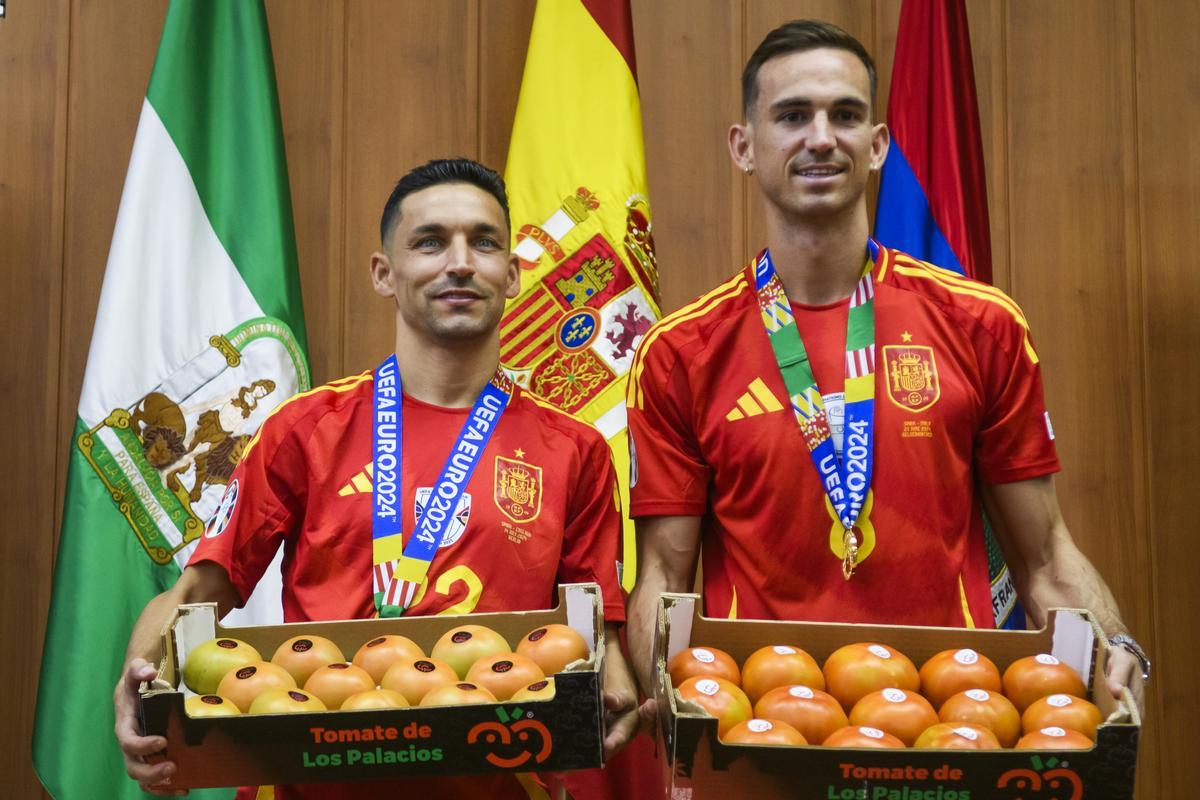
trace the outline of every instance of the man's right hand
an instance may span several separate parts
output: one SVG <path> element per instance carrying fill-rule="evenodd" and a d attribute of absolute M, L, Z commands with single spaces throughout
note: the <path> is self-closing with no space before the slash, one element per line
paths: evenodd
<path fill-rule="evenodd" d="M 137 710 L 139 683 L 157 678 L 156 669 L 144 659 L 134 658 L 127 665 L 114 691 L 115 734 L 124 756 L 126 773 L 138 783 L 144 791 L 161 796 L 185 796 L 188 791 L 172 789 L 169 782 L 176 769 L 174 762 L 167 761 L 151 764 L 146 762 L 145 757 L 166 749 L 167 741 L 163 736 L 141 736 Z"/>

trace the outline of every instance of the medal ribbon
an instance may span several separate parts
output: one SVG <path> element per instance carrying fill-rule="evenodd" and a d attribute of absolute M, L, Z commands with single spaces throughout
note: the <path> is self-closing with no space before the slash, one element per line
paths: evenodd
<path fill-rule="evenodd" d="M 755 265 L 756 288 L 762 320 L 811 458 L 827 495 L 845 531 L 843 573 L 847 581 L 854 572 L 859 542 L 854 529 L 870 489 L 873 464 L 875 367 L 874 292 L 870 260 L 850 299 L 845 350 L 845 410 L 842 459 L 837 457 L 823 401 L 783 285 L 775 270 L 768 250 L 763 250 Z M 878 246 L 871 240 L 868 245 L 872 259 L 877 256 Z"/>
<path fill-rule="evenodd" d="M 499 368 L 475 401 L 438 477 L 413 534 L 404 545 L 402 526 L 402 389 L 396 358 L 393 353 L 376 369 L 373 392 L 372 503 L 373 595 L 377 611 L 381 617 L 400 617 L 411 604 L 449 527 L 465 489 L 512 394 L 512 383 Z"/>

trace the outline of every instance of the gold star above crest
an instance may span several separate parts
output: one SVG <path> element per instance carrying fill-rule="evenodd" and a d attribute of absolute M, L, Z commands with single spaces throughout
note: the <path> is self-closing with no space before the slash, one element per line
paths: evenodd
<path fill-rule="evenodd" d="M 515 451 L 516 458 L 521 459 L 525 457 L 525 453 L 522 448 L 517 448 Z"/>
<path fill-rule="evenodd" d="M 908 343 L 912 342 L 913 336 L 910 332 L 905 331 L 901 334 L 903 343 Z"/>

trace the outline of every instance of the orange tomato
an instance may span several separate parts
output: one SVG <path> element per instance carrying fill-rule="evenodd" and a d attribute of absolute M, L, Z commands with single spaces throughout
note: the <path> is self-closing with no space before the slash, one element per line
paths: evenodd
<path fill-rule="evenodd" d="M 423 649 L 412 640 L 405 636 L 389 634 L 375 638 L 363 644 L 355 654 L 352 663 L 368 672 L 376 684 L 380 683 L 388 668 L 398 661 L 406 659 L 414 660 L 426 657 Z"/>
<path fill-rule="evenodd" d="M 985 656 L 970 648 L 944 650 L 926 661 L 920 669 L 921 692 L 937 710 L 952 695 L 971 689 L 980 689 L 997 692 L 1001 691 L 1001 676 L 995 664 Z"/>
<path fill-rule="evenodd" d="M 696 703 L 708 713 L 718 719 L 718 735 L 722 736 L 735 725 L 752 717 L 752 707 L 744 692 L 733 683 L 723 678 L 715 677 L 695 676 L 684 681 L 676 690 L 682 700 Z"/>
<path fill-rule="evenodd" d="M 888 688 L 866 695 L 855 704 L 849 716 L 851 725 L 875 727 L 895 736 L 911 747 L 922 732 L 938 722 L 937 713 L 925 698 L 914 692 L 906 692 L 900 689 Z"/>
<path fill-rule="evenodd" d="M 916 739 L 914 747 L 922 749 L 983 750 L 1001 749 L 1001 745 L 993 732 L 985 727 L 967 723 L 943 723 L 930 726 Z"/>
<path fill-rule="evenodd" d="M 548 677 L 543 680 L 535 682 L 515 692 L 510 699 L 512 701 L 537 701 L 554 699 L 555 693 L 554 677 Z"/>
<path fill-rule="evenodd" d="M 803 735 L 808 742 L 821 743 L 833 732 L 850 724 L 840 704 L 826 692 L 801 685 L 775 687 L 763 695 L 754 706 L 754 713 L 756 717 L 782 721 L 790 725 Z"/>
<path fill-rule="evenodd" d="M 501 701 L 507 701 L 514 694 L 530 684 L 545 678 L 543 671 L 532 659 L 517 653 L 502 653 L 483 657 L 476 661 L 468 672 L 467 681 L 486 689 Z"/>
<path fill-rule="evenodd" d="M 213 694 L 188 696 L 185 700 L 185 713 L 192 717 L 212 717 L 241 715 L 241 711 L 234 703 L 218 695 Z"/>
<path fill-rule="evenodd" d="M 304 690 L 320 699 L 329 710 L 338 710 L 349 696 L 375 689 L 375 681 L 366 670 L 352 664 L 343 662 L 327 665 L 314 671 L 304 685 Z"/>
<path fill-rule="evenodd" d="M 327 710 L 320 699 L 302 690 L 291 688 L 276 687 L 264 691 L 257 696 L 251 704 L 247 712 L 249 714 L 272 714 L 317 712 Z"/>
<path fill-rule="evenodd" d="M 234 703 L 242 712 L 246 712 L 255 698 L 264 691 L 274 688 L 293 689 L 297 688 L 293 676 L 282 667 L 270 662 L 259 661 L 228 673 L 220 682 L 217 693 Z"/>
<path fill-rule="evenodd" d="M 943 703 L 939 712 L 939 718 L 942 722 L 975 724 L 985 727 L 992 731 L 1004 748 L 1013 748 L 1021 735 L 1020 715 L 1010 700 L 997 692 L 990 692 L 980 689 L 973 689 L 953 695 Z"/>
<path fill-rule="evenodd" d="M 410 707 L 407 699 L 399 692 L 387 689 L 370 689 L 353 695 L 347 698 L 340 707 L 342 711 L 361 710 L 371 710 Z"/>
<path fill-rule="evenodd" d="M 497 703 L 497 699 L 487 690 L 468 682 L 463 682 L 446 685 L 436 688 L 427 693 L 420 703 L 421 706 L 437 706 Z"/>
<path fill-rule="evenodd" d="M 289 639 L 280 645 L 271 658 L 271 662 L 287 670 L 292 676 L 297 686 L 303 686 L 313 672 L 317 669 L 332 663 L 341 663 L 346 661 L 342 651 L 334 642 L 321 636 L 301 635 Z"/>
<path fill-rule="evenodd" d="M 776 645 L 761 648 L 750 655 L 743 664 L 741 671 L 741 686 L 754 704 L 770 690 L 783 686 L 800 685 L 821 690 L 825 690 L 825 680 L 820 667 L 810 654 L 799 648 L 786 645 Z"/>
<path fill-rule="evenodd" d="M 736 663 L 729 654 L 717 648 L 705 647 L 689 647 L 675 654 L 669 661 L 667 666 L 674 687 L 678 687 L 691 677 L 707 677 L 720 678 L 739 686 L 741 681 L 741 673 Z"/>
<path fill-rule="evenodd" d="M 863 696 L 886 688 L 898 688 L 906 691 L 917 692 L 921 683 L 917 669 L 907 657 L 891 647 L 875 643 L 857 643 L 844 646 L 832 653 L 826 661 L 823 670 L 826 683 L 826 691 L 836 698 L 848 712 Z"/>
<path fill-rule="evenodd" d="M 1053 656 L 1046 654 L 1040 654 L 1015 660 L 1004 672 L 1003 681 L 1004 693 L 1022 714 L 1035 700 L 1054 694 L 1066 694 L 1082 697 L 1086 696 L 1087 690 L 1076 671 Z"/>
<path fill-rule="evenodd" d="M 1049 727 L 1026 734 L 1018 741 L 1016 748 L 1021 749 L 1054 750 L 1082 750 L 1091 749 L 1094 745 L 1093 741 L 1083 734 L 1075 731 L 1058 727 Z"/>
<path fill-rule="evenodd" d="M 808 743 L 805 737 L 791 726 L 781 721 L 756 718 L 737 723 L 720 739 L 727 744 L 774 745 L 804 745 Z"/>
<path fill-rule="evenodd" d="M 417 706 L 426 694 L 433 689 L 450 684 L 456 683 L 459 679 L 456 673 L 449 665 L 435 659 L 403 660 L 396 663 L 386 672 L 381 684 L 381 688 L 397 691 L 404 696 L 410 705 Z"/>
<path fill-rule="evenodd" d="M 902 749 L 906 746 L 901 740 L 886 732 L 869 726 L 858 726 L 850 725 L 838 730 L 833 733 L 822 742 L 823 746 L 832 747 L 849 748 Z"/>
<path fill-rule="evenodd" d="M 467 624 L 448 630 L 435 644 L 430 653 L 432 659 L 441 661 L 450 666 L 460 679 L 464 679 L 473 663 L 484 656 L 513 651 L 506 640 L 497 632 L 484 626 Z"/>
<path fill-rule="evenodd" d="M 570 626 L 553 623 L 535 629 L 524 636 L 518 644 L 516 652 L 533 660 L 546 676 L 552 676 L 564 670 L 567 665 L 577 660 L 589 658 L 590 649 L 583 636 Z"/>
<path fill-rule="evenodd" d="M 1037 700 L 1026 709 L 1021 719 L 1023 731 L 1028 733 L 1050 727 L 1059 727 L 1076 731 L 1095 741 L 1097 727 L 1103 719 L 1100 710 L 1092 703 L 1080 697 L 1064 694 L 1055 694 Z"/>
<path fill-rule="evenodd" d="M 194 648 L 188 653 L 183 670 L 183 680 L 188 688 L 200 695 L 213 694 L 223 678 L 230 670 L 263 660 L 257 649 L 243 641 L 227 637 L 222 637 L 205 642 Z"/>

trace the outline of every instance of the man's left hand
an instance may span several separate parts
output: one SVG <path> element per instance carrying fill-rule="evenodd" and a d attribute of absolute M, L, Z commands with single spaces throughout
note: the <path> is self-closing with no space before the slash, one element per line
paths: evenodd
<path fill-rule="evenodd" d="M 639 728 L 638 695 L 635 680 L 621 649 L 619 626 L 607 622 L 606 629 L 605 663 L 602 689 L 605 717 L 604 757 L 606 761 L 622 749 L 637 733 Z"/>
<path fill-rule="evenodd" d="M 1145 702 L 1145 684 L 1140 663 L 1125 647 L 1117 646 L 1110 650 L 1106 668 L 1106 685 L 1111 694 L 1119 701 L 1123 699 L 1122 690 L 1128 687 L 1134 699 L 1139 714 L 1144 716 Z"/>

